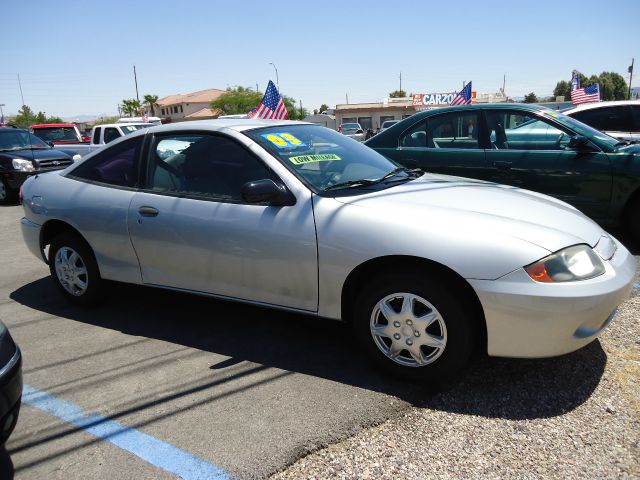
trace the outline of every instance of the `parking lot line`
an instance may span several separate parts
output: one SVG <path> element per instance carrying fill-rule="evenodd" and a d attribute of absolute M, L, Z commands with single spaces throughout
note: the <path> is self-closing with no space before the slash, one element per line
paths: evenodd
<path fill-rule="evenodd" d="M 83 412 L 81 407 L 25 384 L 23 390 L 22 402 L 38 409 L 76 426 L 93 435 L 135 455 L 145 461 L 157 467 L 177 475 L 186 480 L 221 480 L 230 478 L 229 474 L 222 469 L 172 445 L 137 430 L 108 419 L 102 416 Z"/>

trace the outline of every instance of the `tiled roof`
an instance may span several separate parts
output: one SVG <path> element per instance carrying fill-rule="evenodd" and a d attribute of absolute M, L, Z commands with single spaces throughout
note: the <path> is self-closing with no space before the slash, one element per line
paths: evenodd
<path fill-rule="evenodd" d="M 216 99 L 226 91 L 213 88 L 185 94 L 169 95 L 158 100 L 158 105 L 162 107 L 184 103 L 208 103 Z"/>
<path fill-rule="evenodd" d="M 191 114 L 185 116 L 184 118 L 190 120 L 205 119 L 214 118 L 218 117 L 221 113 L 221 111 L 217 109 L 214 111 L 211 109 L 205 107 Z"/>

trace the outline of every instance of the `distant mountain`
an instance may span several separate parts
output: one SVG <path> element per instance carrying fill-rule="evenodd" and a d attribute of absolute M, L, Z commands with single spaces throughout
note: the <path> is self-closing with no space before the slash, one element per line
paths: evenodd
<path fill-rule="evenodd" d="M 114 113 L 112 114 L 102 113 L 100 114 L 81 114 L 70 116 L 61 117 L 65 122 L 90 122 L 100 118 L 118 116 Z"/>

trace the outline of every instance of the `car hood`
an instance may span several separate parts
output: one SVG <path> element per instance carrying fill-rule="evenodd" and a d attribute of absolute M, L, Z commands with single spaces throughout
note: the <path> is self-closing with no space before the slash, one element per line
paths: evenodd
<path fill-rule="evenodd" d="M 381 215 L 405 216 L 406 221 L 421 222 L 432 228 L 437 225 L 457 228 L 462 233 L 490 235 L 494 233 L 511 236 L 553 252 L 571 245 L 583 243 L 595 246 L 603 232 L 602 228 L 573 207 L 559 200 L 535 192 L 493 183 L 442 175 L 426 174 L 418 179 L 383 190 L 356 196 L 336 197 L 337 201 L 349 205 L 374 209 Z"/>
<path fill-rule="evenodd" d="M 16 158 L 23 158 L 29 160 L 69 160 L 70 156 L 62 151 L 54 149 L 27 149 L 25 150 L 19 150 L 8 152 L 4 152 Z"/>

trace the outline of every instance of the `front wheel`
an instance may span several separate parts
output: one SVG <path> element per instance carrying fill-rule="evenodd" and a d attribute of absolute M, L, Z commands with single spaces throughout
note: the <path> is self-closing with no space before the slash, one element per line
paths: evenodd
<path fill-rule="evenodd" d="M 8 204 L 14 202 L 16 198 L 16 191 L 10 188 L 4 179 L 0 179 L 0 205 Z"/>
<path fill-rule="evenodd" d="M 60 290 L 67 299 L 76 304 L 85 305 L 96 303 L 102 298 L 103 290 L 103 284 L 94 255 L 89 245 L 79 236 L 72 234 L 63 234 L 54 238 L 49 249 L 49 264 L 51 276 Z"/>
<path fill-rule="evenodd" d="M 456 293 L 456 287 L 419 275 L 394 275 L 380 278 L 365 286 L 357 297 L 353 326 L 356 338 L 375 363 L 394 375 L 415 380 L 447 380 L 466 365 L 474 347 L 476 324 L 467 302 L 463 292 Z"/>

